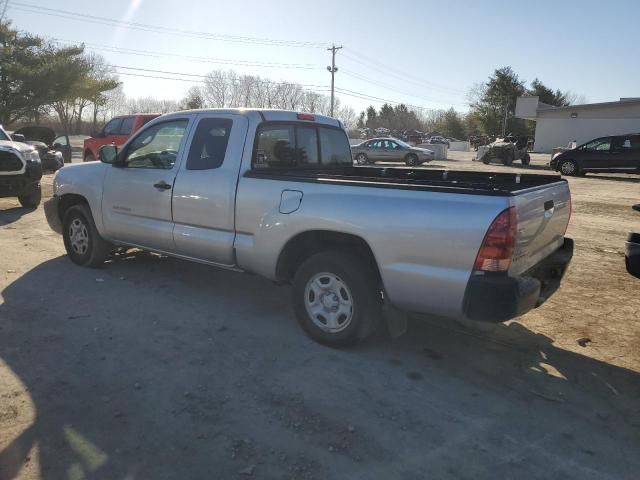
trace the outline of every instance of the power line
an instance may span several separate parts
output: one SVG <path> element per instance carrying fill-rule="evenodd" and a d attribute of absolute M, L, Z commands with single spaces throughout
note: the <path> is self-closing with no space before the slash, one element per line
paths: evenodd
<path fill-rule="evenodd" d="M 364 76 L 348 70 L 343 69 L 342 72 L 346 75 L 374 85 L 380 86 L 384 88 L 392 91 L 397 93 L 409 96 L 426 101 L 439 103 L 446 104 L 453 104 L 462 105 L 462 103 L 453 102 L 449 102 L 441 100 L 431 97 L 422 96 L 411 93 L 406 91 L 400 90 L 394 86 L 380 82 L 375 81 L 371 80 Z"/>
<path fill-rule="evenodd" d="M 442 91 L 453 94 L 464 94 L 465 92 L 438 84 L 416 77 L 411 77 L 404 74 L 394 68 L 389 67 L 377 62 L 373 65 L 367 62 L 358 59 L 346 52 L 344 53 L 344 57 L 374 71 L 390 76 L 405 82 L 414 84 L 424 88 L 428 88 Z"/>
<path fill-rule="evenodd" d="M 112 53 L 141 56 L 156 58 L 168 57 L 175 58 L 201 63 L 206 63 L 267 68 L 298 69 L 318 69 L 319 66 L 311 64 L 303 64 L 255 61 L 230 59 L 187 55 L 182 54 L 156 51 L 126 48 L 86 42 L 77 42 L 69 40 L 53 38 L 52 41 L 61 44 L 70 44 L 72 45 L 83 44 L 87 46 L 92 50 L 104 51 Z"/>
<path fill-rule="evenodd" d="M 136 22 L 132 22 L 93 15 L 83 14 L 61 9 L 50 8 L 22 2 L 12 1 L 9 9 L 55 17 L 75 20 L 97 24 L 121 27 L 136 30 L 157 33 L 212 40 L 270 46 L 291 47 L 323 48 L 325 44 L 319 42 L 286 40 L 220 34 L 216 34 L 208 32 L 178 29 L 174 28 Z"/>
<path fill-rule="evenodd" d="M 110 65 L 117 69 L 121 69 L 154 73 L 185 76 L 189 77 L 205 79 L 209 78 L 209 75 L 205 75 L 170 71 L 127 66 L 115 65 Z M 289 84 L 298 85 L 304 87 L 322 88 L 326 89 L 327 85 L 307 84 L 303 84 L 291 82 L 267 80 L 252 78 L 253 83 L 268 84 Z"/>

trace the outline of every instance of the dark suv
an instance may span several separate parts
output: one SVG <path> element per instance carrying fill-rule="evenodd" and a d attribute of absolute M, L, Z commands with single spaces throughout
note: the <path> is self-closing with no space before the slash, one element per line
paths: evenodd
<path fill-rule="evenodd" d="M 630 173 L 640 173 L 640 134 L 628 134 L 624 135 L 601 137 L 586 143 L 576 148 L 558 154 L 550 162 L 551 169 L 558 171 L 565 175 L 582 175 L 588 172 L 599 173 L 609 172 Z"/>

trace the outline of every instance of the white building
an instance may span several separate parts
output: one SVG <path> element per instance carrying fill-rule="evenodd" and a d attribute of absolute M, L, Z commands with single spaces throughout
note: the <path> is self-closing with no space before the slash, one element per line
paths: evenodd
<path fill-rule="evenodd" d="M 640 98 L 621 98 L 620 101 L 557 107 L 542 103 L 537 96 L 524 96 L 517 99 L 515 117 L 536 121 L 534 150 L 538 152 L 550 153 L 554 147 L 565 146 L 575 140 L 578 145 L 601 136 L 640 132 Z"/>

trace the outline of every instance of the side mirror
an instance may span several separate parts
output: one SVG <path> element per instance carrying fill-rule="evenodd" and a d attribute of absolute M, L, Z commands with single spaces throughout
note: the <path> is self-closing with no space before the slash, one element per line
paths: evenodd
<path fill-rule="evenodd" d="M 16 142 L 24 142 L 26 141 L 26 137 L 24 135 L 20 134 L 13 133 L 11 136 L 12 140 Z"/>
<path fill-rule="evenodd" d="M 112 165 L 116 163 L 118 150 L 116 145 L 112 144 L 102 146 L 99 150 L 99 158 L 103 163 L 112 164 Z"/>

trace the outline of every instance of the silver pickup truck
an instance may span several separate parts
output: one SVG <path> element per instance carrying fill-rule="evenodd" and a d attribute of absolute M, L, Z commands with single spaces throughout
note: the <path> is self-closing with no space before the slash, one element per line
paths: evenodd
<path fill-rule="evenodd" d="M 574 242 L 564 237 L 571 211 L 568 183 L 557 176 L 354 166 L 345 129 L 338 120 L 323 116 L 271 110 L 213 110 L 180 111 L 152 120 L 117 152 L 115 145 L 101 148 L 101 161 L 68 166 L 56 172 L 53 197 L 45 206 L 50 226 L 62 234 L 69 258 L 78 265 L 98 267 L 116 246 L 130 246 L 232 270 L 253 272 L 283 284 L 291 284 L 296 316 L 308 335 L 320 342 L 336 346 L 350 345 L 370 334 L 387 311 L 423 313 L 456 319 L 501 323 L 538 306 L 556 290 L 572 256 Z"/>

